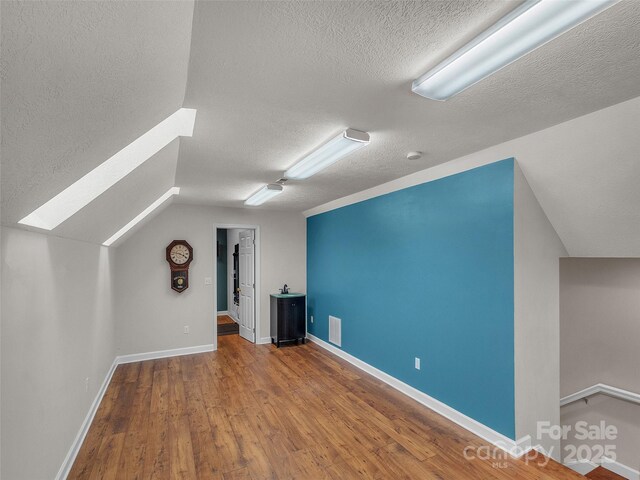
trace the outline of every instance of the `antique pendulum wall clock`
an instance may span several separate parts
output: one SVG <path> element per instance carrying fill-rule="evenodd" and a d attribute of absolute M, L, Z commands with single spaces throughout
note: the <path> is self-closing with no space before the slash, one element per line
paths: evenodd
<path fill-rule="evenodd" d="M 171 280 L 171 288 L 177 292 L 182 292 L 188 288 L 188 274 L 189 266 L 193 259 L 193 248 L 184 240 L 175 240 L 166 247 L 166 258 L 170 266 Z"/>

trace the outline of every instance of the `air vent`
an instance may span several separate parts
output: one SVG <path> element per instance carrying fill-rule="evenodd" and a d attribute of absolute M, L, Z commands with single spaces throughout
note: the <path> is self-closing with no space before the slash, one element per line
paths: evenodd
<path fill-rule="evenodd" d="M 341 319 L 333 316 L 329 316 L 329 342 L 341 347 Z"/>

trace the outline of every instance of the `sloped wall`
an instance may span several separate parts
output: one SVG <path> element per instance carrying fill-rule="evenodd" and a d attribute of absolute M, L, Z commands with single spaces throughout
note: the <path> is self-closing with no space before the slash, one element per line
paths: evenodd
<path fill-rule="evenodd" d="M 113 319 L 113 250 L 87 243 L 3 227 L 2 232 L 2 331 L 1 361 L 2 403 L 1 407 L 2 427 L 2 478 L 14 480 L 49 480 L 55 477 L 115 357 L 115 329 Z"/>

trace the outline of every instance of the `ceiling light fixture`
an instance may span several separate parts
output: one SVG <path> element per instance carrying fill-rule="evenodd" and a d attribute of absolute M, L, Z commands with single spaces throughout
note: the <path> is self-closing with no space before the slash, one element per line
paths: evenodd
<path fill-rule="evenodd" d="M 317 149 L 290 168 L 285 173 L 285 177 L 292 179 L 306 179 L 337 161 L 350 153 L 363 147 L 369 144 L 370 138 L 368 133 L 349 128 L 336 137 Z"/>
<path fill-rule="evenodd" d="M 179 136 L 192 136 L 194 127 L 196 113 L 195 109 L 182 108 L 128 145 L 21 220 L 17 223 L 44 229 L 51 230 L 76 213 L 127 175 Z"/>
<path fill-rule="evenodd" d="M 436 100 L 446 100 L 494 73 L 613 5 L 620 0 L 527 0 L 487 30 L 445 60 L 413 82 L 412 91 L 422 96 Z"/>
<path fill-rule="evenodd" d="M 102 244 L 105 246 L 110 246 L 137 224 L 172 197 L 179 194 L 181 188 L 177 187 L 173 187 L 165 193 L 148 207 Z"/>
<path fill-rule="evenodd" d="M 270 199 L 283 192 L 283 186 L 279 184 L 268 184 L 263 187 L 247 199 L 243 204 L 250 206 L 256 206 L 260 205 L 264 203 Z"/>

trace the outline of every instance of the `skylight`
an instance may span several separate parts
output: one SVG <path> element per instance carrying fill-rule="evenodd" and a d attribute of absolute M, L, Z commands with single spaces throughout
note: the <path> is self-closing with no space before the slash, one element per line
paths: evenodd
<path fill-rule="evenodd" d="M 102 244 L 105 246 L 110 246 L 133 227 L 172 197 L 179 194 L 181 188 L 177 187 L 173 187 L 165 193 L 148 207 Z"/>
<path fill-rule="evenodd" d="M 192 137 L 196 113 L 195 109 L 182 108 L 128 145 L 17 223 L 44 229 L 51 230 L 76 213 L 127 175 L 179 136 Z"/>

